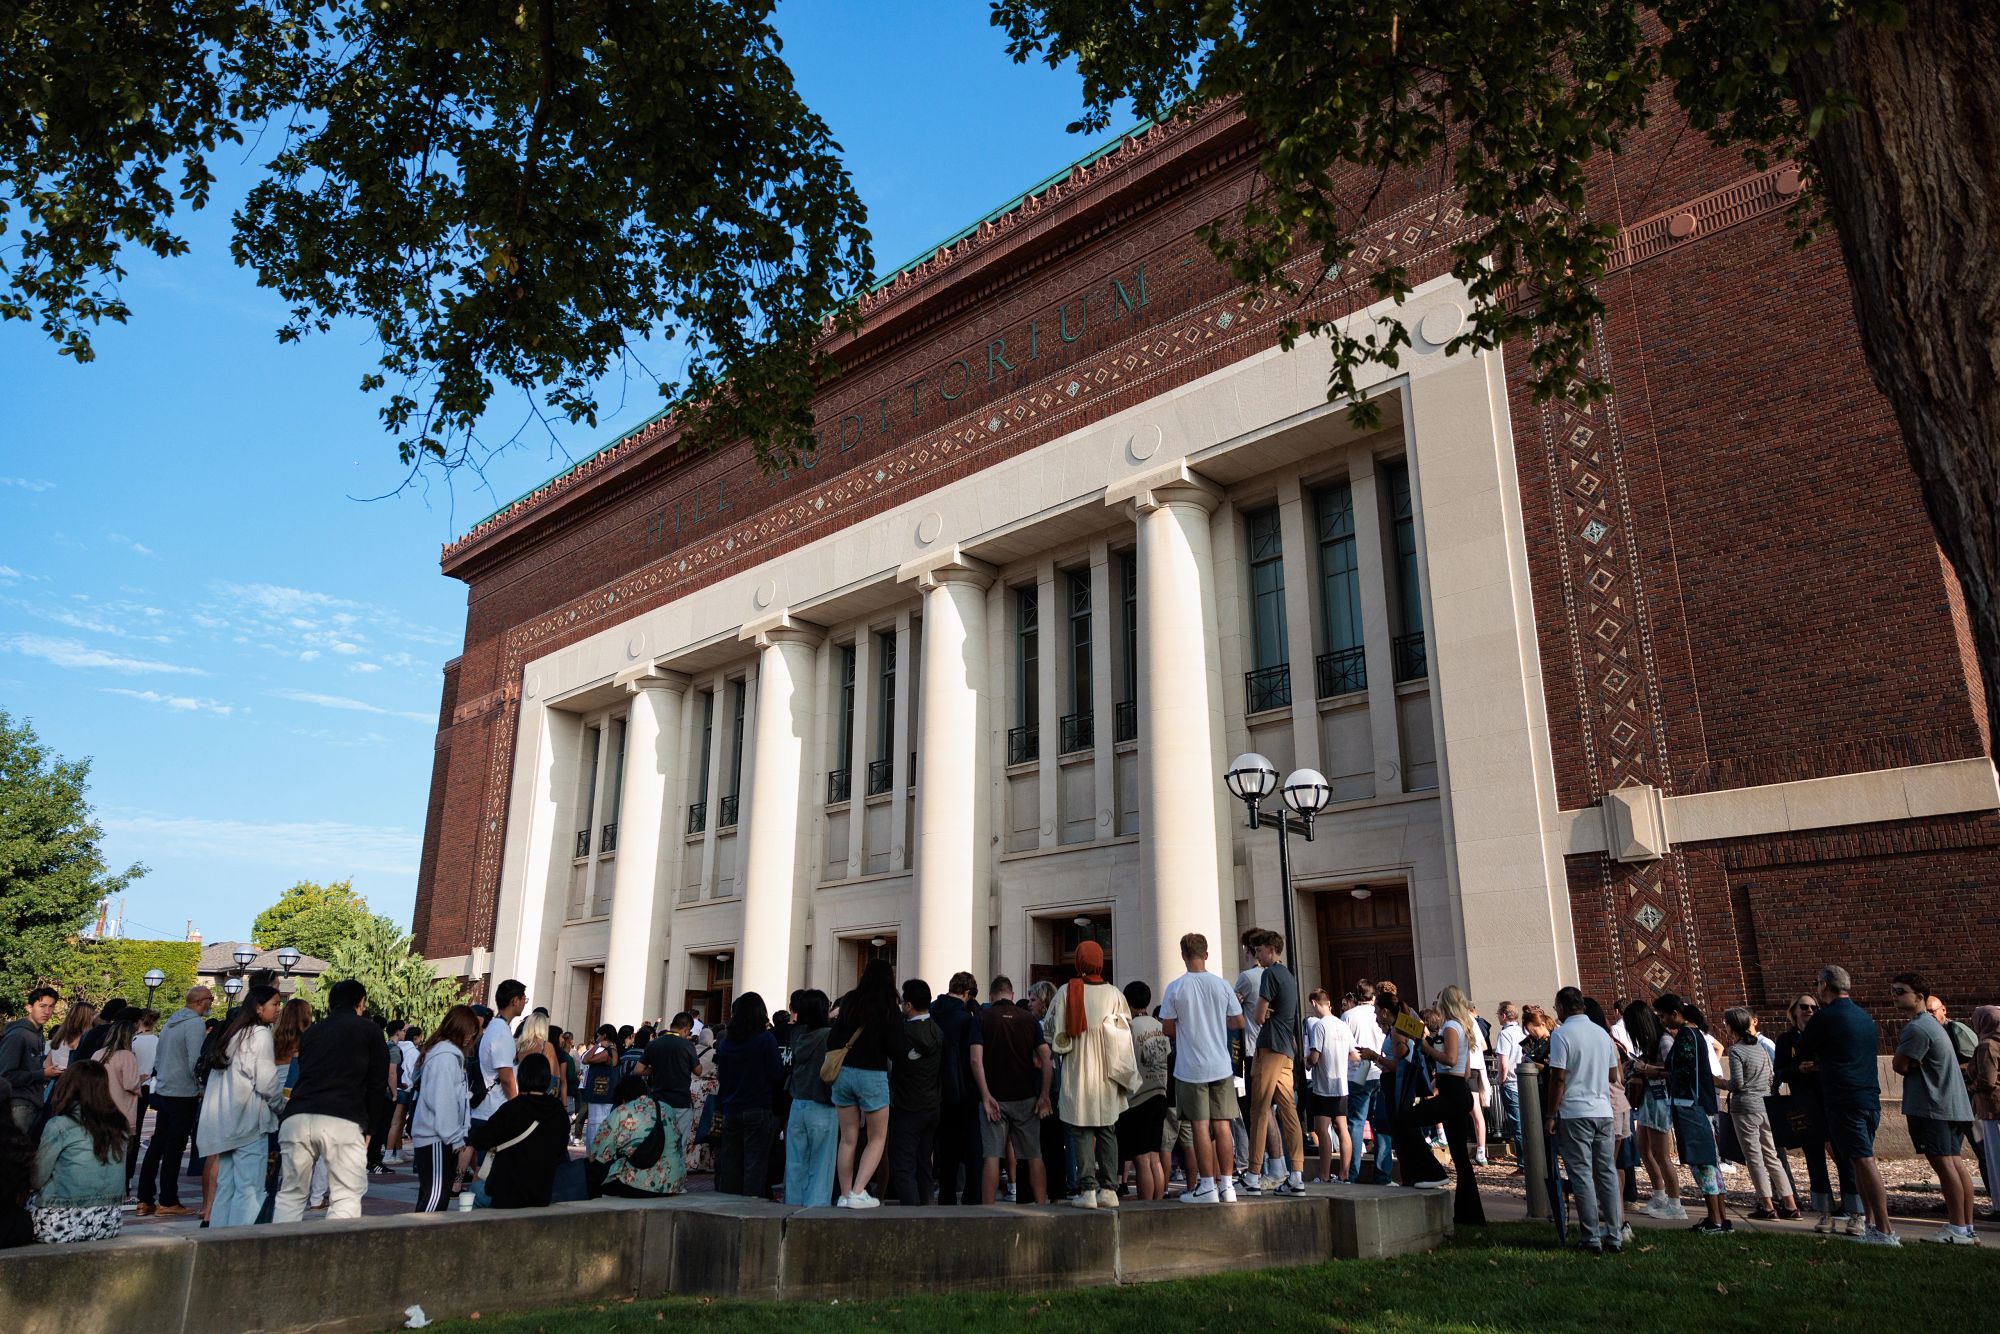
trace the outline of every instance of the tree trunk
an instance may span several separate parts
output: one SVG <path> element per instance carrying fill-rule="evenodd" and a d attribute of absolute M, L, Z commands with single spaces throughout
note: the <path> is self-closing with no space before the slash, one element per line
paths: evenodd
<path fill-rule="evenodd" d="M 1843 251 L 1864 351 L 1875 381 L 1895 411 L 1938 540 L 1962 585 L 1983 678 L 1989 754 L 2000 736 L 2000 6 L 1989 0 L 1911 0 L 1902 28 L 1848 24 L 1828 54 L 1797 57 L 1791 69 L 1801 101 L 1816 105 L 1828 91 L 1844 90 L 1859 102 L 1849 115 L 1825 125 L 1812 150 Z"/>

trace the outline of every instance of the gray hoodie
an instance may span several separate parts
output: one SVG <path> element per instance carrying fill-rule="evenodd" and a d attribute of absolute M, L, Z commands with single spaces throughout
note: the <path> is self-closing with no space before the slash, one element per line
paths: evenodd
<path fill-rule="evenodd" d="M 206 1034 L 204 1018 L 192 1009 L 182 1008 L 168 1017 L 162 1028 L 156 1055 L 155 1072 L 157 1080 L 156 1093 L 162 1097 L 197 1097 L 203 1090 L 196 1078 L 195 1071 Z"/>

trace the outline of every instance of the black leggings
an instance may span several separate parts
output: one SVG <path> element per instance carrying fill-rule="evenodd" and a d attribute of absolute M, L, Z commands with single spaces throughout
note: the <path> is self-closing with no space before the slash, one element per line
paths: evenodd
<path fill-rule="evenodd" d="M 451 1181 L 458 1159 L 457 1150 L 450 1146 L 435 1144 L 416 1145 L 413 1164 L 418 1185 L 416 1210 L 420 1212 L 444 1211 L 449 1206 Z"/>
<path fill-rule="evenodd" d="M 1441 1101 L 1442 1123 L 1456 1173 L 1454 1218 L 1457 1224 L 1485 1225 L 1485 1219 L 1471 1152 L 1473 1096 L 1466 1078 L 1442 1073 L 1436 1078 Z"/>

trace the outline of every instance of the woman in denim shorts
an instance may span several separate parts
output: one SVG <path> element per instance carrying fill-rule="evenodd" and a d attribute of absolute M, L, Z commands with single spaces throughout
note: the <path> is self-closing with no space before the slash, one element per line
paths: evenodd
<path fill-rule="evenodd" d="M 880 1203 L 866 1189 L 882 1159 L 889 1118 L 888 1061 L 903 1024 L 892 966 L 884 959 L 874 959 L 867 966 L 855 990 L 841 999 L 828 1047 L 829 1053 L 844 1052 L 841 1068 L 832 1086 L 832 1099 L 839 1123 L 837 1208 L 876 1208 Z M 859 1142 L 865 1124 L 866 1145 Z"/>

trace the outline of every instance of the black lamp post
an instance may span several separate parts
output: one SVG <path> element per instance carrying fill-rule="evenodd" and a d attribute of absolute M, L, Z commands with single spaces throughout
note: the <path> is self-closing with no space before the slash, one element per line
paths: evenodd
<path fill-rule="evenodd" d="M 1288 840 L 1294 833 L 1309 842 L 1313 840 L 1313 820 L 1331 801 L 1330 787 L 1322 774 L 1310 769 L 1295 770 L 1280 786 L 1277 768 L 1260 753 L 1239 755 L 1222 777 L 1230 792 L 1246 804 L 1249 829 L 1274 828 L 1278 842 L 1284 931 L 1291 960 L 1297 963 L 1299 944 Z M 1292 966 L 1296 991 L 1294 1083 L 1295 1106 L 1304 1117 L 1305 1101 L 1297 1092 L 1304 1086 L 1307 1048 L 1304 1024 L 1304 988 L 1296 966 Z M 1283 805 L 1275 814 L 1266 812 L 1262 806 L 1276 792 L 1281 795 Z"/>

